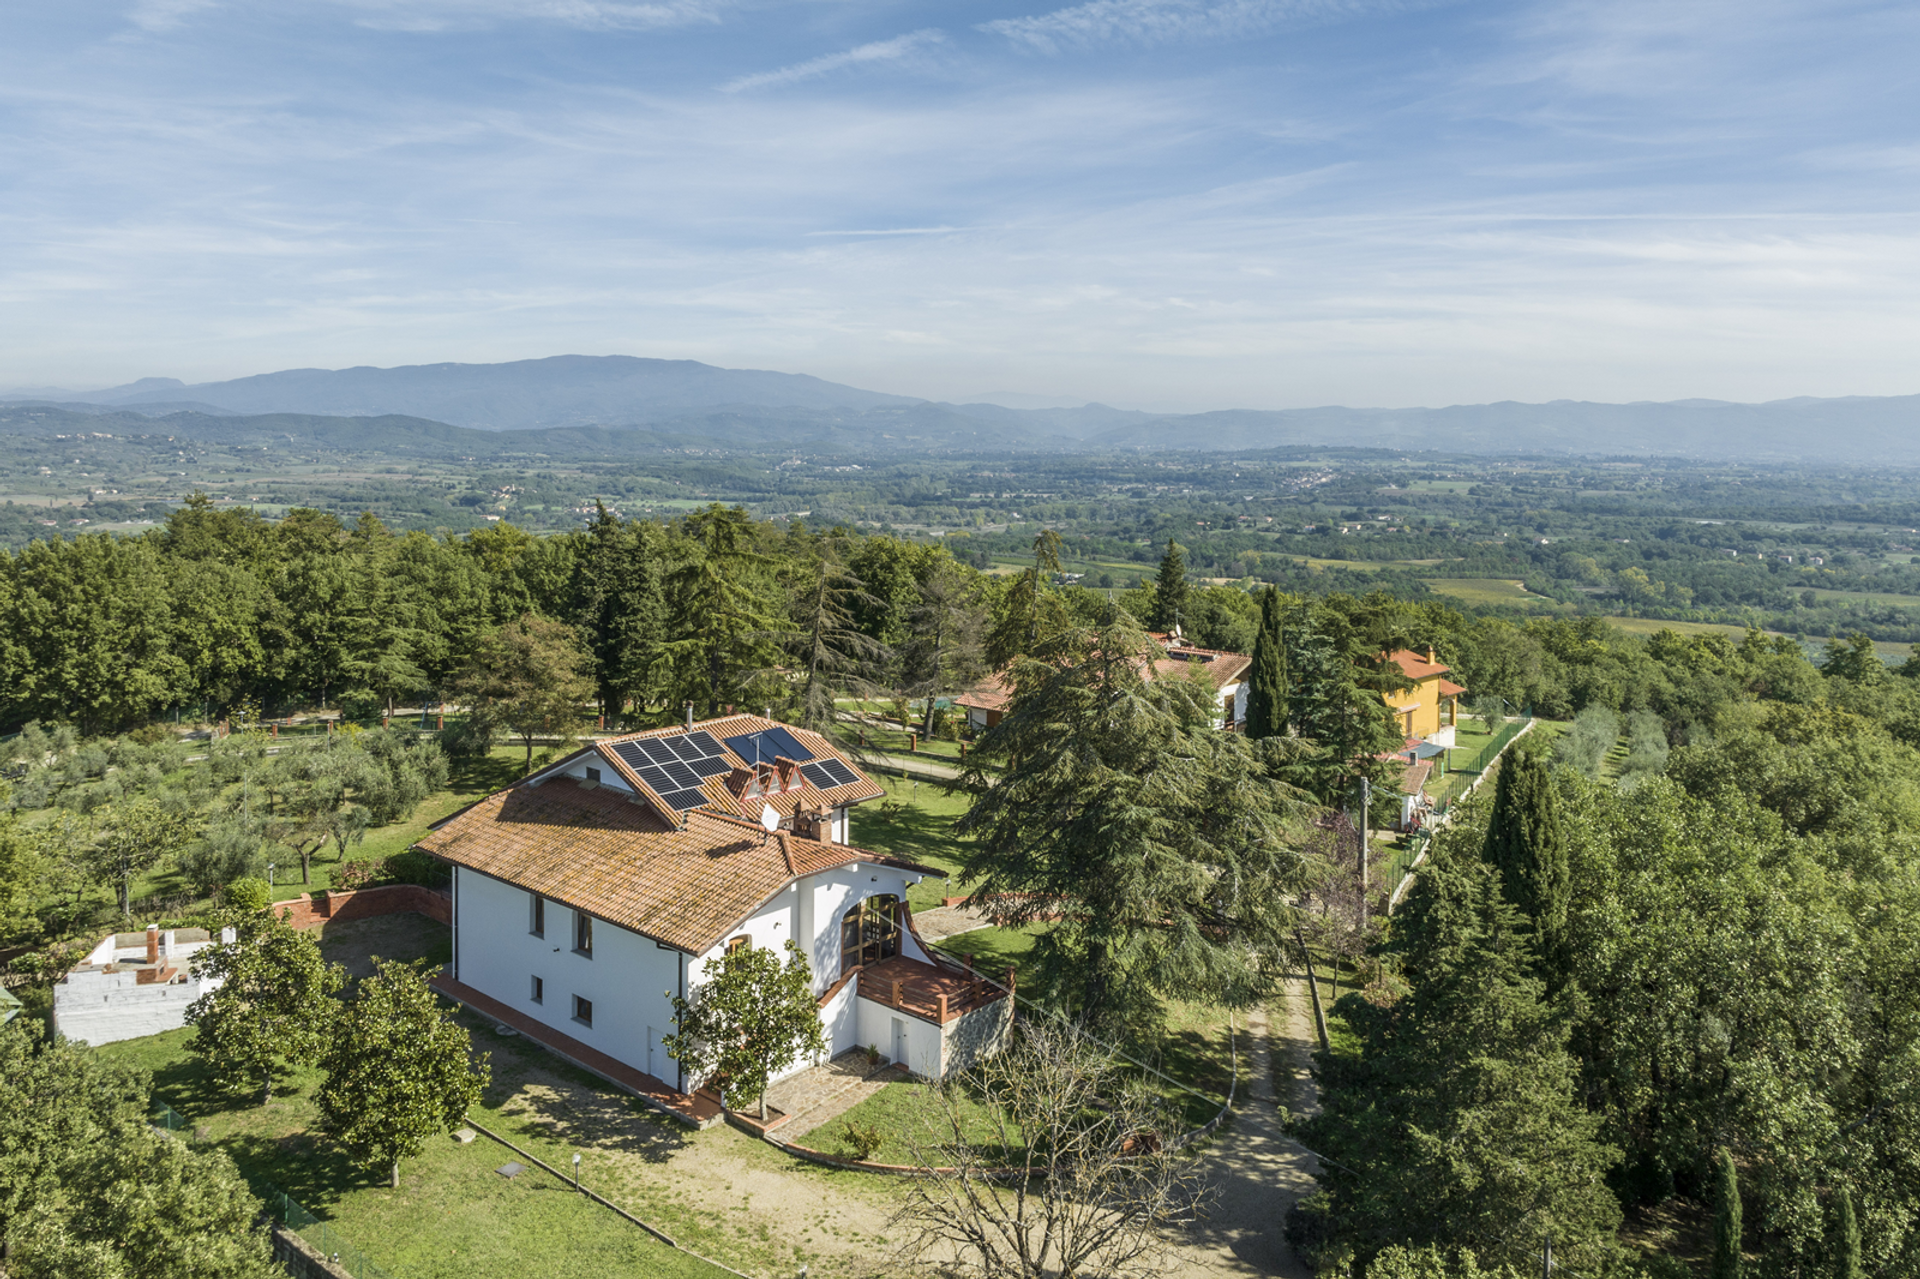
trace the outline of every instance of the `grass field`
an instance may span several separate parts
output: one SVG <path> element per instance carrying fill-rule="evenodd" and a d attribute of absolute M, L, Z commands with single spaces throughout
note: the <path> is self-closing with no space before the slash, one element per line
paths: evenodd
<path fill-rule="evenodd" d="M 1724 634 L 1737 641 L 1743 639 L 1748 628 L 1737 625 L 1609 616 L 1603 619 L 1628 634 L 1651 635 L 1665 629 L 1688 635 L 1712 633 Z M 1875 650 L 1885 661 L 1902 662 L 1912 653 L 1914 646 L 1906 642 L 1874 641 Z M 1809 637 L 1806 641 L 1817 658 L 1827 641 L 1826 637 Z M 1782 632 L 1768 631 L 1767 635 L 1782 636 Z"/>
<path fill-rule="evenodd" d="M 1519 580 L 1478 578 L 1427 578 L 1427 586 L 1434 592 L 1450 596 L 1470 604 L 1505 605 L 1536 603 L 1551 604 L 1552 601 L 1527 591 Z"/>
<path fill-rule="evenodd" d="M 1817 599 L 1823 603 L 1837 601 L 1908 606 L 1920 605 L 1920 595 L 1880 592 L 1837 590 L 1811 587 Z"/>
<path fill-rule="evenodd" d="M 855 806 L 850 813 L 850 843 L 857 847 L 890 854 L 957 874 L 959 867 L 959 841 L 953 830 L 953 822 L 967 810 L 969 800 L 962 794 L 950 793 L 935 784 L 879 774 L 873 779 L 887 790 L 887 798 Z M 909 888 L 908 899 L 911 909 L 920 911 L 939 906 L 944 895 L 958 895 L 965 890 L 938 878 L 928 877 Z"/>
<path fill-rule="evenodd" d="M 311 1131 L 317 1117 L 311 1098 L 322 1077 L 312 1068 L 299 1068 L 265 1107 L 217 1090 L 203 1061 L 185 1051 L 191 1029 L 105 1045 L 100 1053 L 151 1070 L 157 1098 L 189 1120 L 195 1138 L 223 1148 L 250 1178 L 271 1183 L 299 1202 L 396 1279 L 465 1279 L 474 1274 L 563 1274 L 588 1279 L 613 1279 L 638 1274 L 674 1279 L 721 1279 L 725 1273 L 659 1242 L 536 1168 L 510 1180 L 495 1172 L 513 1153 L 483 1138 L 465 1146 L 444 1137 L 430 1140 L 422 1156 L 404 1162 L 399 1191 Z M 657 1122 L 634 1112 L 627 1098 L 518 1040 L 500 1040 L 475 1019 L 466 1020 L 478 1047 L 492 1052 L 494 1079 L 474 1117 L 556 1166 L 566 1166 L 574 1148 L 520 1115 L 522 1089 L 558 1073 L 643 1129 Z M 389 928 L 379 938 L 384 949 L 425 953 L 444 945 L 445 928 L 411 915 L 391 918 L 418 921 L 410 948 Z M 611 1171 L 589 1152 L 582 1176 L 589 1184 L 608 1179 Z M 734 1245 L 714 1231 L 701 1240 L 715 1253 Z M 649 1204 L 637 1201 L 624 1206 L 650 1221 Z M 610 1181 L 595 1188 L 621 1202 Z"/>

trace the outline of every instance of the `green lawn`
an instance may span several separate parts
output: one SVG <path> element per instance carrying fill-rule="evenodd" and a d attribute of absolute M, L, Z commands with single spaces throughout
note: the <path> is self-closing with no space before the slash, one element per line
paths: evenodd
<path fill-rule="evenodd" d="M 824 1127 L 807 1135 L 804 1143 L 817 1149 L 850 1157 L 854 1154 L 842 1135 L 848 1125 L 877 1129 L 886 1141 L 870 1158 L 870 1162 L 910 1165 L 940 1158 L 935 1147 L 946 1135 L 941 1126 L 944 1121 L 924 1085 L 914 1082 L 892 1081 Z M 1009 1131 L 1010 1143 L 1002 1143 L 993 1108 L 963 1083 L 956 1091 L 956 1107 L 967 1140 L 991 1163 L 1008 1165 L 1024 1155 L 1017 1130 Z M 912 1147 L 917 1139 L 924 1151 L 918 1160 Z"/>
<path fill-rule="evenodd" d="M 850 813 L 850 842 L 857 847 L 890 854 L 956 874 L 959 868 L 959 839 L 953 832 L 953 822 L 967 810 L 970 801 L 963 793 L 949 792 L 935 783 L 877 774 L 873 779 L 887 790 L 887 797 L 855 806 Z M 964 894 L 964 888 L 930 876 L 909 890 L 908 901 L 914 911 L 940 906 L 943 896 Z"/>
<path fill-rule="evenodd" d="M 310 1098 L 321 1077 L 313 1068 L 299 1070 L 282 1093 L 264 1107 L 235 1102 L 215 1091 L 202 1061 L 184 1052 L 190 1029 L 104 1046 L 101 1054 L 143 1065 L 154 1073 L 156 1098 L 175 1109 L 210 1141 L 227 1151 L 250 1178 L 275 1184 L 397 1279 L 463 1279 L 472 1274 L 566 1274 L 601 1279 L 642 1273 L 689 1279 L 717 1279 L 723 1272 L 665 1246 L 535 1168 L 510 1181 L 493 1171 L 514 1156 L 498 1144 L 482 1139 L 464 1146 L 444 1137 L 430 1141 L 421 1157 L 405 1162 L 398 1192 L 308 1130 L 315 1116 Z M 566 1155 L 542 1153 L 543 1158 L 564 1163 Z"/>

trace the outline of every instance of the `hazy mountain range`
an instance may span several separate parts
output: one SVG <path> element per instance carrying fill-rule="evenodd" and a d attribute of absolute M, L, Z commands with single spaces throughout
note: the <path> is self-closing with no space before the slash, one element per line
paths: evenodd
<path fill-rule="evenodd" d="M 1474 453 L 1662 454 L 1734 460 L 1920 463 L 1920 397 L 1800 398 L 1753 405 L 1704 400 L 1619 404 L 1566 401 L 1402 409 L 1326 408 L 1159 414 L 1089 404 L 1076 408 L 1016 408 L 984 403 L 950 404 L 874 392 L 800 375 L 620 356 L 562 356 L 507 363 L 285 371 L 196 386 L 160 377 L 89 393 L 33 387 L 11 393 L 11 403 L 58 407 L 62 420 L 165 418 L 171 433 L 214 439 L 323 438 L 342 447 L 377 446 L 389 451 L 624 455 L 669 446 L 954 452 L 1018 450 L 1246 450 L 1307 445 L 1343 445 Z M 8 411 L 0 429 L 39 433 L 55 422 Z"/>

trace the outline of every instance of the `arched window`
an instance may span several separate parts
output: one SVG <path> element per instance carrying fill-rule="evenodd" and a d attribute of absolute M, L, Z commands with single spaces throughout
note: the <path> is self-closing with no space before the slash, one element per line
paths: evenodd
<path fill-rule="evenodd" d="M 842 956 L 841 973 L 898 955 L 901 928 L 899 898 L 894 895 L 876 895 L 856 904 L 843 915 L 841 930 Z"/>

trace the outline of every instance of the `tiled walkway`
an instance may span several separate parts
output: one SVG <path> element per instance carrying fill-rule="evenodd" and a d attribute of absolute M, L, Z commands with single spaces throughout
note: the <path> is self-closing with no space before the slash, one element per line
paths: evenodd
<path fill-rule="evenodd" d="M 551 1052 L 673 1113 L 678 1118 L 705 1128 L 719 1120 L 723 1113 L 716 1099 L 706 1092 L 691 1096 L 678 1092 L 660 1080 L 611 1057 L 555 1029 L 538 1022 L 441 973 L 429 982 L 439 992 L 481 1015 L 513 1029 L 547 1048 Z"/>
<path fill-rule="evenodd" d="M 783 1138 L 792 1139 L 828 1123 L 892 1081 L 906 1078 L 905 1073 L 892 1067 L 876 1068 L 864 1049 L 856 1048 L 771 1086 L 768 1091 L 769 1106 L 784 1112 L 787 1117 L 773 1126 Z"/>

